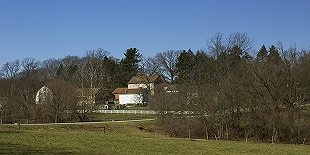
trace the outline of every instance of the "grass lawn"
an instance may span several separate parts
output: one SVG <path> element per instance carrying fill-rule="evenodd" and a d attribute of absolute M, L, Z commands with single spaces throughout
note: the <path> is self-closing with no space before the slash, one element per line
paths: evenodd
<path fill-rule="evenodd" d="M 170 138 L 155 132 L 150 132 L 154 128 L 154 124 L 151 120 L 150 122 L 140 122 L 122 123 L 110 122 L 98 124 L 76 125 L 55 125 L 33 126 L 26 126 L 22 125 L 19 133 L 18 125 L 0 125 L 0 154 L 224 154 L 237 154 L 235 155 L 244 154 L 303 154 L 305 155 L 310 153 L 310 146 L 275 144 L 251 143 L 228 141 L 200 140 L 192 141 L 185 139 Z M 143 126 L 144 131 L 140 130 Z"/>
<path fill-rule="evenodd" d="M 115 121 L 132 120 L 147 119 L 151 119 L 156 118 L 156 115 L 146 114 L 103 114 L 97 113 L 99 114 L 93 114 L 92 122 L 93 121 Z"/>

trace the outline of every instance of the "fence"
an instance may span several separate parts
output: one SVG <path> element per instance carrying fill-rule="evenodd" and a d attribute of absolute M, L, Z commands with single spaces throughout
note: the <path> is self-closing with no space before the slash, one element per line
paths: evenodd
<path fill-rule="evenodd" d="M 95 110 L 92 112 L 98 113 L 113 114 L 157 114 L 157 112 L 152 110 Z"/>

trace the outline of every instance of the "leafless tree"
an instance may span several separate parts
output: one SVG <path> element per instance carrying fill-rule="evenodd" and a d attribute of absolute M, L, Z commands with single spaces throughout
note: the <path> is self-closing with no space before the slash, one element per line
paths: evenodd
<path fill-rule="evenodd" d="M 61 63 L 59 60 L 51 58 L 51 59 L 44 60 L 41 64 L 41 70 L 43 79 L 49 80 L 55 78 L 56 78 L 57 74 L 57 71 Z"/>
<path fill-rule="evenodd" d="M 51 90 L 52 94 L 50 102 L 47 102 L 46 105 L 42 105 L 43 118 L 44 117 L 48 120 L 56 123 L 61 121 L 65 121 L 67 119 L 65 119 L 67 115 L 71 115 L 71 116 L 75 113 L 77 106 L 78 96 L 77 87 L 74 85 L 70 83 L 63 80 L 52 80 L 45 85 Z"/>
<path fill-rule="evenodd" d="M 229 37 L 224 38 L 222 34 L 220 33 L 215 34 L 212 38 L 207 40 L 207 44 L 208 48 L 212 54 L 215 58 L 219 57 L 222 54 L 228 54 L 229 50 L 233 48 L 233 47 L 237 47 L 241 49 L 243 53 L 249 53 L 253 52 L 251 51 L 254 45 L 254 40 L 249 37 L 247 33 L 243 33 L 237 32 L 235 33 L 231 33 L 227 36 Z"/>
<path fill-rule="evenodd" d="M 226 52 L 227 48 L 227 46 L 223 38 L 223 35 L 220 33 L 218 33 L 213 36 L 213 37 L 208 40 L 207 41 L 207 45 L 209 50 L 215 58 L 216 58 L 220 57 L 218 56 Z"/>
<path fill-rule="evenodd" d="M 251 52 L 252 49 L 254 45 L 254 40 L 249 37 L 247 33 L 243 33 L 238 32 L 234 33 L 229 34 L 229 35 L 227 39 L 227 45 L 229 49 L 230 49 L 235 46 L 239 47 L 243 52 L 247 52 L 247 53 Z"/>
<path fill-rule="evenodd" d="M 78 73 L 79 79 L 77 79 L 79 87 L 102 87 L 102 81 L 106 80 L 108 79 L 105 79 L 107 76 L 104 69 L 103 68 L 105 67 L 103 63 L 106 58 L 107 60 L 109 56 L 109 52 L 106 51 L 100 48 L 99 49 L 87 51 L 85 57 L 81 58 L 81 60 L 79 64 L 79 68 Z"/>
<path fill-rule="evenodd" d="M 8 62 L 4 64 L 1 71 L 4 77 L 8 78 L 12 78 L 17 76 L 17 75 L 20 71 L 20 69 L 21 65 L 19 60 L 15 60 L 15 61 Z"/>
<path fill-rule="evenodd" d="M 153 59 L 150 59 L 150 67 L 155 68 L 152 70 L 156 69 L 161 76 L 168 82 L 170 83 L 174 83 L 175 78 L 176 74 L 176 67 L 177 59 L 179 56 L 181 52 L 181 51 L 170 50 L 165 52 L 159 53 L 157 53 Z"/>
<path fill-rule="evenodd" d="M 26 58 L 22 60 L 22 65 L 24 73 L 25 72 L 30 72 L 34 70 L 38 69 L 39 65 L 39 63 L 36 59 L 29 57 L 30 58 Z"/>

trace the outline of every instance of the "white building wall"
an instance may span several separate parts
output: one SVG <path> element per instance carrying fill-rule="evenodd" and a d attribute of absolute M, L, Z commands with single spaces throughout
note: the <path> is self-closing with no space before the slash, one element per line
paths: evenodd
<path fill-rule="evenodd" d="M 142 104 L 143 96 L 142 94 L 120 94 L 119 97 L 119 103 L 120 105 L 133 104 Z"/>
<path fill-rule="evenodd" d="M 128 84 L 128 89 L 134 89 L 143 88 L 147 88 L 147 85 L 145 84 Z"/>
<path fill-rule="evenodd" d="M 143 84 L 128 84 L 128 89 L 132 89 L 145 88 L 150 90 L 151 91 L 151 95 L 154 95 L 154 83 L 149 83 L 149 85 Z"/>
<path fill-rule="evenodd" d="M 50 89 L 45 86 L 43 86 L 37 93 L 35 99 L 36 104 L 42 104 L 46 103 L 51 100 L 52 100 L 52 93 Z"/>

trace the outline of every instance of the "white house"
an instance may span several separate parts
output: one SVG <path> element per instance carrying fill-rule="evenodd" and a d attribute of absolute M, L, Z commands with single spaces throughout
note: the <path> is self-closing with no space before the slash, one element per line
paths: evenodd
<path fill-rule="evenodd" d="M 143 88 L 134 89 L 122 88 L 117 88 L 111 93 L 115 95 L 115 102 L 119 102 L 117 103 L 121 105 L 140 104 L 144 104 L 147 100 L 147 89 Z"/>
<path fill-rule="evenodd" d="M 148 95 L 154 95 L 155 93 L 155 88 L 160 85 L 165 83 L 163 79 L 158 75 L 153 75 L 149 76 L 135 76 L 130 79 L 128 83 L 128 87 L 124 88 L 117 88 L 111 93 L 115 96 L 113 101 L 117 104 L 123 105 L 134 104 L 143 104 L 147 102 L 150 96 Z"/>

